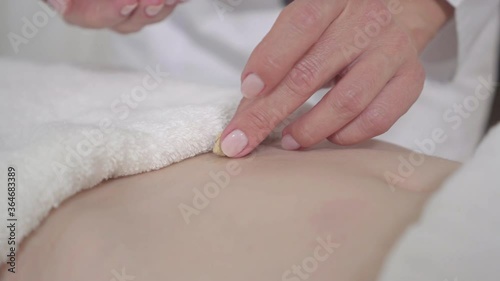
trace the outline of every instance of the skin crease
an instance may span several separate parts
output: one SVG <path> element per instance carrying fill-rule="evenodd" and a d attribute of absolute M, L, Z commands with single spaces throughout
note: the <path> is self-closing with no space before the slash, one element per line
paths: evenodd
<path fill-rule="evenodd" d="M 415 168 L 414 174 L 391 190 L 384 177 L 385 171 L 397 171 L 400 156 L 408 157 L 409 151 L 380 142 L 370 142 L 354 147 L 342 148 L 326 142 L 305 151 L 297 152 L 282 150 L 278 144 L 263 145 L 251 156 L 238 159 L 219 157 L 211 153 L 197 156 L 157 171 L 107 181 L 94 188 L 78 193 L 53 210 L 37 229 L 24 240 L 17 254 L 16 274 L 7 274 L 5 266 L 0 269 L 0 281 L 59 281 L 114 280 L 113 272 L 124 271 L 135 280 L 148 281 L 166 280 L 207 281 L 296 280 L 282 276 L 295 265 L 301 265 L 306 258 L 312 257 L 319 244 L 318 239 L 329 240 L 337 245 L 307 280 L 325 281 L 338 280 L 360 281 L 375 280 L 386 255 L 403 231 L 417 219 L 427 201 L 447 177 L 459 167 L 459 163 L 426 156 L 424 163 Z M 199 214 L 190 216 L 187 225 L 178 207 L 180 203 L 193 205 L 194 189 L 203 190 L 204 186 L 215 182 L 210 173 L 230 173 L 229 181 Z M 322 249 L 321 257 L 327 253 Z"/>
<path fill-rule="evenodd" d="M 238 111 L 222 134 L 223 141 L 234 129 L 245 133 L 249 144 L 233 157 L 241 157 L 252 151 L 277 124 L 302 104 L 319 89 L 333 79 L 338 82 L 313 109 L 284 129 L 283 136 L 290 135 L 300 147 L 309 147 L 325 139 L 340 145 L 354 144 L 386 132 L 409 108 L 418 97 L 422 89 L 425 75 L 418 56 L 447 20 L 453 16 L 453 8 L 443 0 L 346 0 L 340 1 L 318 0 L 296 0 L 284 9 L 271 30 L 253 52 L 242 74 L 242 82 L 249 74 L 257 74 L 263 81 L 266 87 L 254 98 L 242 100 Z M 356 39 L 357 31 L 365 32 L 369 43 L 361 45 Z M 381 21 L 377 14 L 392 15 L 389 21 Z"/>

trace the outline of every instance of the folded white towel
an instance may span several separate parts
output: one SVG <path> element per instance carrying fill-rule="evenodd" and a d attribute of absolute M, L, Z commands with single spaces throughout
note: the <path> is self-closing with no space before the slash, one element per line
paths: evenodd
<path fill-rule="evenodd" d="M 211 150 L 215 140 L 235 111 L 240 95 L 239 90 L 205 87 L 169 80 L 168 75 L 156 66 L 146 67 L 143 73 L 131 73 L 111 71 L 90 71 L 67 66 L 43 66 L 0 59 L 0 164 L 0 222 L 0 262 L 5 261 L 7 251 L 12 245 L 8 245 L 9 229 L 2 225 L 7 224 L 8 192 L 7 188 L 8 166 L 16 169 L 15 209 L 13 218 L 17 218 L 15 232 L 17 249 L 22 239 L 36 227 L 52 208 L 56 207 L 65 199 L 83 189 L 92 187 L 106 179 L 154 170 Z M 276 129 L 274 136 L 280 133 Z"/>

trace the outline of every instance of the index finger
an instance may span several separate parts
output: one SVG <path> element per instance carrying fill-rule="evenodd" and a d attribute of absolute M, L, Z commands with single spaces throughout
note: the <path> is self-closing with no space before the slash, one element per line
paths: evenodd
<path fill-rule="evenodd" d="M 243 99 L 234 117 L 221 135 L 221 148 L 223 153 L 229 157 L 241 157 L 247 155 L 265 139 L 273 130 L 277 125 L 291 114 L 314 93 L 314 89 L 305 90 L 309 87 L 309 83 L 303 83 L 305 78 L 300 75 L 300 67 L 295 66 L 292 71 L 295 75 L 288 76 L 270 95 L 264 96 L 251 100 Z M 320 66 L 315 72 L 325 76 L 319 78 L 319 84 L 329 76 L 328 71 L 322 71 Z"/>
<path fill-rule="evenodd" d="M 259 95 L 264 95 L 269 92 L 278 85 L 288 72 L 321 36 L 327 28 L 341 13 L 345 4 L 345 0 L 341 1 L 323 0 L 295 0 L 282 11 L 277 20 L 269 32 L 253 51 L 243 71 L 242 76 L 241 93 L 248 98 L 253 98 Z"/>

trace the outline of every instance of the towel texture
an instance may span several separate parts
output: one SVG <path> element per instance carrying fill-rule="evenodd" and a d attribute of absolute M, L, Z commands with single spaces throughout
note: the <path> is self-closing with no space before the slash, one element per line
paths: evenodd
<path fill-rule="evenodd" d="M 168 79 L 168 75 L 156 66 L 147 66 L 142 73 L 131 73 L 112 71 L 83 70 L 68 66 L 46 66 L 6 60 L 0 60 L 0 160 L 0 181 L 4 187 L 0 192 L 0 221 L 5 224 L 8 218 L 7 208 L 9 203 L 7 186 L 8 167 L 16 168 L 15 207 L 12 218 L 16 218 L 16 249 L 24 237 L 32 231 L 50 211 L 68 197 L 83 189 L 92 187 L 106 179 L 154 170 L 211 150 L 216 138 L 234 113 L 240 97 L 239 91 L 235 89 L 221 89 L 194 85 Z M 5 261 L 10 231 L 4 225 L 0 230 L 0 262 Z M 278 128 L 271 136 L 275 137 L 280 134 Z"/>

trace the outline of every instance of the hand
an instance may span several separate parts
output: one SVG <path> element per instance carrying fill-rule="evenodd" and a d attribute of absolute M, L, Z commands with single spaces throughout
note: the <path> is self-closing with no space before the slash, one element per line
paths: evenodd
<path fill-rule="evenodd" d="M 242 92 L 244 97 L 234 117 L 221 136 L 223 153 L 231 157 L 241 157 L 251 152 L 276 126 L 323 86 L 335 79 L 336 84 L 315 107 L 284 129 L 282 141 L 283 148 L 293 150 L 311 146 L 325 139 L 341 145 L 354 144 L 386 132 L 409 108 L 421 93 L 425 77 L 424 71 L 418 57 L 419 53 L 453 13 L 452 7 L 442 0 L 296 0 L 283 10 L 273 27 L 253 52 L 242 74 Z"/>
<path fill-rule="evenodd" d="M 59 12 L 68 23 L 87 28 L 109 28 L 121 33 L 128 33 L 140 31 L 144 26 L 164 20 L 173 10 L 178 3 L 185 0 L 46 0 L 51 6 Z"/>

